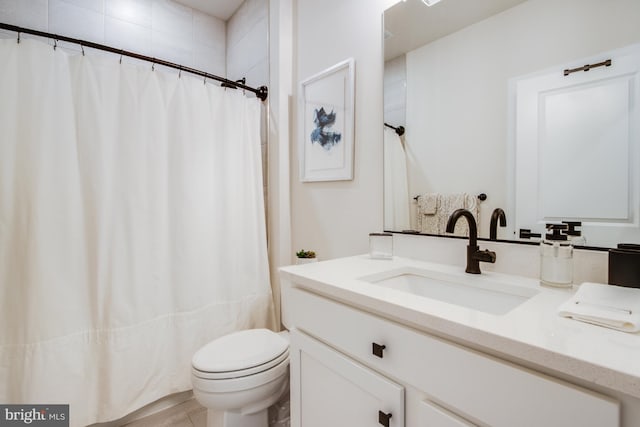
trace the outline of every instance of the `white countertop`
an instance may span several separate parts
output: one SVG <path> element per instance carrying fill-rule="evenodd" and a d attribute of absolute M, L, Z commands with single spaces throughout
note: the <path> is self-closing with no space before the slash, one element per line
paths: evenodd
<path fill-rule="evenodd" d="M 459 267 L 395 257 L 391 260 L 377 260 L 364 255 L 308 264 L 280 268 L 282 278 L 311 291 L 379 315 L 422 331 L 449 338 L 518 361 L 526 362 L 635 397 L 640 399 L 640 333 L 628 333 L 601 327 L 561 317 L 557 313 L 557 308 L 573 295 L 576 289 L 558 289 L 540 286 L 538 280 L 492 272 L 483 272 L 479 279 L 498 281 L 537 290 L 538 294 L 504 315 L 494 315 L 372 284 L 360 279 L 365 276 L 405 267 L 413 267 L 453 274 L 466 275 Z"/>

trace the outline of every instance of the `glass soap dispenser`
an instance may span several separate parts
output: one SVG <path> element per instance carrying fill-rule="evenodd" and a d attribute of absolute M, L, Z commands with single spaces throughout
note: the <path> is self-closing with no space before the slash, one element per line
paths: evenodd
<path fill-rule="evenodd" d="M 573 247 L 566 234 L 562 233 L 568 229 L 567 224 L 546 224 L 547 233 L 540 244 L 540 280 L 541 284 L 557 287 L 571 287 L 573 279 Z"/>

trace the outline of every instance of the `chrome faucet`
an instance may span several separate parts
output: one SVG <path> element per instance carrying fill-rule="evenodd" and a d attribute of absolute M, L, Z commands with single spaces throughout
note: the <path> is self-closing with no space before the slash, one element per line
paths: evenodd
<path fill-rule="evenodd" d="M 495 208 L 491 216 L 490 227 L 490 240 L 497 240 L 497 227 L 499 219 L 500 227 L 506 227 L 506 215 L 503 209 L 499 208 Z"/>
<path fill-rule="evenodd" d="M 460 217 L 465 217 L 468 223 L 469 229 L 469 243 L 467 247 L 467 263 L 465 272 L 473 274 L 481 274 L 479 262 L 486 262 L 495 263 L 496 259 L 496 253 L 488 250 L 481 251 L 477 243 L 477 225 L 474 216 L 467 209 L 458 209 L 452 213 L 447 223 L 446 230 L 449 233 L 453 233 L 455 228 L 455 224 Z"/>

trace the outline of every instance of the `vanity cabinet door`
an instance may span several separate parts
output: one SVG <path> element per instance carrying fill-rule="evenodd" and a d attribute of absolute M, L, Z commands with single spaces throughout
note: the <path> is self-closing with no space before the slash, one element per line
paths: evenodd
<path fill-rule="evenodd" d="M 294 329 L 291 333 L 290 355 L 291 377 L 292 427 L 323 427 L 330 426 L 369 427 L 375 426 L 404 427 L 404 388 L 301 332 Z"/>

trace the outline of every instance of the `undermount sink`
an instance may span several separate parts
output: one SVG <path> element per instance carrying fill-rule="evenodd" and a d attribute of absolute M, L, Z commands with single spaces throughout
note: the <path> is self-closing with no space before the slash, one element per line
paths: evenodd
<path fill-rule="evenodd" d="M 538 294 L 537 290 L 501 282 L 474 275 L 463 274 L 459 275 L 411 267 L 406 267 L 359 278 L 374 285 L 406 292 L 417 296 L 429 298 L 456 305 L 496 315 L 502 315 L 507 313 L 532 297 Z"/>

